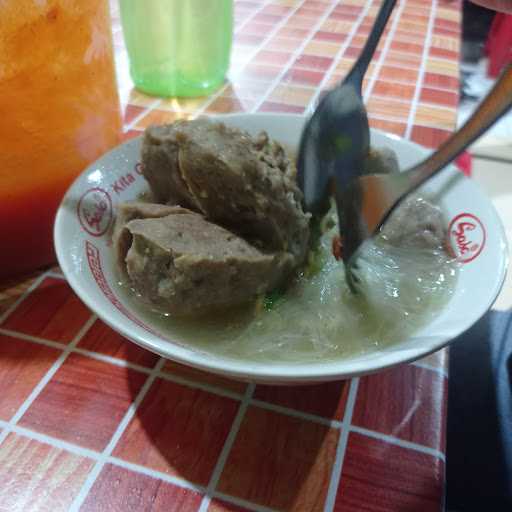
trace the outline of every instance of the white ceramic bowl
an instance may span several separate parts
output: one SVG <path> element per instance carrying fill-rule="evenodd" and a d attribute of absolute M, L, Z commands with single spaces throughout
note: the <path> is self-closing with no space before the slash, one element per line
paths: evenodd
<path fill-rule="evenodd" d="M 239 379 L 271 383 L 298 383 L 328 381 L 372 372 L 394 365 L 419 358 L 439 349 L 468 328 L 488 310 L 497 296 L 504 280 L 507 264 L 506 238 L 499 218 L 491 203 L 471 180 L 464 177 L 453 167 L 447 168 L 424 187 L 429 193 L 440 193 L 440 203 L 450 224 L 449 241 L 456 254 L 464 263 L 452 298 L 439 315 L 404 342 L 355 357 L 307 364 L 270 364 L 244 360 L 233 360 L 212 355 L 194 348 L 178 337 L 159 335 L 158 327 L 146 325 L 136 310 L 116 292 L 116 276 L 109 234 L 117 202 L 135 199 L 148 186 L 140 173 L 139 156 L 141 139 L 136 137 L 110 152 L 86 169 L 70 188 L 60 205 L 55 224 L 55 244 L 59 262 L 71 286 L 88 307 L 114 329 L 140 346 L 181 363 Z M 292 149 L 297 147 L 305 118 L 298 115 L 264 114 L 219 116 L 225 123 L 255 133 L 263 129 L 271 136 Z M 388 146 L 396 151 L 402 169 L 416 162 L 428 152 L 414 143 L 378 131 L 372 131 L 372 145 Z"/>

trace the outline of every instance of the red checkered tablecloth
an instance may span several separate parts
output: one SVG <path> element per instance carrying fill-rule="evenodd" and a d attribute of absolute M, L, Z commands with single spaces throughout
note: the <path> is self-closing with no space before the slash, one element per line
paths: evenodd
<path fill-rule="evenodd" d="M 447 376 L 445 351 L 373 376 L 314 386 L 278 387 L 240 383 L 178 365 L 131 344 L 102 323 L 79 301 L 57 268 L 26 278 L 0 284 L 0 510 L 195 511 L 295 510 L 300 511 L 440 511 L 444 492 L 445 434 Z M 195 99 L 162 99 L 145 96 L 132 88 L 116 5 L 112 6 L 119 87 L 125 118 L 126 137 L 137 135 L 148 125 L 211 113 L 244 112 L 304 112 L 310 110 L 324 90 L 344 76 L 361 49 L 380 3 L 370 0 L 241 0 L 236 1 L 235 44 L 227 83 L 210 97 Z M 459 2 L 404 0 L 399 2 L 367 75 L 364 89 L 372 126 L 404 136 L 432 148 L 441 142 L 455 125 L 458 96 L 458 64 L 461 11 Z"/>
<path fill-rule="evenodd" d="M 312 109 L 322 92 L 344 77 L 356 59 L 366 39 L 380 5 L 380 1 L 344 0 L 245 0 L 236 2 L 236 28 L 231 67 L 226 85 L 209 97 L 197 99 L 157 99 L 143 95 L 132 88 L 120 24 L 114 19 L 114 37 L 122 102 L 126 107 L 126 125 L 129 135 L 135 135 L 149 125 L 202 115 L 237 112 L 286 112 L 301 113 Z M 364 80 L 364 92 L 372 126 L 413 140 L 425 146 L 434 147 L 446 138 L 455 125 L 458 101 L 460 32 L 461 11 L 459 1 L 435 0 L 431 2 L 419 0 L 399 1 Z"/>

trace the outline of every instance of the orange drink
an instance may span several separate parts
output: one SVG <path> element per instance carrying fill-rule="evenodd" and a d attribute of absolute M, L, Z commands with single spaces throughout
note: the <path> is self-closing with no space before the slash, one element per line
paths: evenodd
<path fill-rule="evenodd" d="M 52 229 L 55 213 L 63 194 L 74 178 L 91 162 L 120 141 L 121 119 L 114 69 L 110 19 L 107 0 L 2 0 L 0 6 L 0 277 L 26 271 L 54 261 Z"/>

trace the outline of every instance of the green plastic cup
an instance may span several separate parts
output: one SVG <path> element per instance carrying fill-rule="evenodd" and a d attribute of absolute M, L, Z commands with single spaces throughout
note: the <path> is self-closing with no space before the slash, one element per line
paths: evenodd
<path fill-rule="evenodd" d="M 229 64 L 233 30 L 233 0 L 120 0 L 121 16 L 125 41 L 129 56 L 131 76 L 137 88 L 148 94 L 167 97 L 171 96 L 188 97 L 208 95 L 215 90 L 223 83 Z"/>

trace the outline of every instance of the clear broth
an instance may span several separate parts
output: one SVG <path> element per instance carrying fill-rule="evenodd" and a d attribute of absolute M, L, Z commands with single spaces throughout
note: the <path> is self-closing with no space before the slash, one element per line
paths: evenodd
<path fill-rule="evenodd" d="M 331 242 L 338 229 L 334 226 L 322 235 L 316 261 L 317 271 L 299 275 L 280 299 L 268 310 L 259 302 L 232 308 L 224 313 L 190 318 L 176 317 L 157 311 L 144 304 L 126 284 L 119 283 L 120 291 L 135 311 L 168 339 L 178 338 L 189 346 L 217 357 L 272 363 L 300 363 L 336 360 L 356 356 L 402 342 L 435 317 L 451 297 L 456 283 L 457 265 L 444 251 L 392 248 L 381 237 L 368 244 L 359 262 L 360 294 L 354 295 L 347 286 L 343 263 L 335 260 L 331 253 Z"/>

